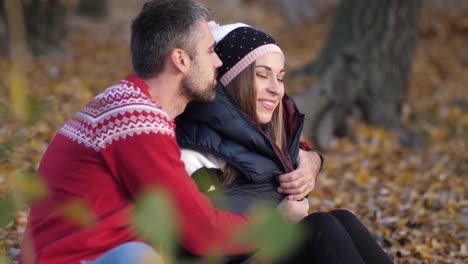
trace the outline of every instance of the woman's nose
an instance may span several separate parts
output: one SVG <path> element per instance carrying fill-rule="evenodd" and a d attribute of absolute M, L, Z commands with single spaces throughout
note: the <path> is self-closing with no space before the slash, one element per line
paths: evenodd
<path fill-rule="evenodd" d="M 280 93 L 281 91 L 281 86 L 278 80 L 274 78 L 271 78 L 271 80 L 269 84 L 267 89 L 271 94 L 276 95 Z"/>

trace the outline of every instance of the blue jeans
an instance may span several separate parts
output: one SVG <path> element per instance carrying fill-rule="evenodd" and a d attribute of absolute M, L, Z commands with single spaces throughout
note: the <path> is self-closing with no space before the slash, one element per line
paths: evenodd
<path fill-rule="evenodd" d="M 148 259 L 160 259 L 162 264 L 162 260 L 159 255 L 153 248 L 146 244 L 141 242 L 129 242 L 118 246 L 112 249 L 101 256 L 97 259 L 93 261 L 83 261 L 82 264 L 129 264 L 127 263 L 141 264 L 148 263 Z"/>

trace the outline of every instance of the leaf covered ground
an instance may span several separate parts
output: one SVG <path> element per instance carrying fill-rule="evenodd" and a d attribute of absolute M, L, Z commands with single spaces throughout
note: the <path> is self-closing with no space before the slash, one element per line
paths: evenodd
<path fill-rule="evenodd" d="M 442 12 L 425 12 L 420 27 L 418 49 L 408 90 L 408 98 L 403 108 L 402 118 L 406 127 L 415 132 L 427 135 L 422 145 L 412 149 L 402 147 L 392 132 L 358 123 L 354 137 L 341 140 L 336 148 L 324 153 L 326 163 L 315 190 L 311 195 L 312 211 L 345 208 L 354 211 L 369 228 L 388 253 L 394 258 L 396 263 L 465 263 L 468 259 L 468 233 L 466 226 L 468 219 L 468 154 L 468 52 L 468 13 L 465 9 L 465 15 L 454 18 Z M 23 75 L 18 78 L 12 72 L 12 63 L 5 59 L 0 59 L 0 172 L 0 202 L 8 191 L 7 183 L 14 182 L 16 187 L 14 192 L 38 195 L 41 191 L 28 185 L 23 179 L 33 174 L 48 143 L 56 132 L 72 114 L 101 90 L 131 73 L 131 64 L 127 41 L 115 36 L 116 28 L 108 29 L 104 35 L 94 31 L 92 26 L 72 26 L 71 52 L 63 59 L 36 58 L 23 67 Z M 330 11 L 304 25 L 298 25 L 294 31 L 278 22 L 270 24 L 270 31 L 282 45 L 288 56 L 288 67 L 294 68 L 317 56 L 325 40 L 330 22 Z M 16 211 L 12 219 L 0 228 L 0 251 L 14 256 L 27 219 L 27 207 Z M 19 121 L 14 111 L 19 109 L 9 91 L 16 91 L 16 98 L 26 98 L 27 107 L 27 120 Z M 248 23 L 260 26 L 269 16 L 251 7 L 255 14 Z M 314 40 L 300 38 L 306 28 L 309 36 L 315 36 Z M 8 218 L 1 211 L 0 218 Z M 15 87 L 28 87 L 25 91 Z"/>

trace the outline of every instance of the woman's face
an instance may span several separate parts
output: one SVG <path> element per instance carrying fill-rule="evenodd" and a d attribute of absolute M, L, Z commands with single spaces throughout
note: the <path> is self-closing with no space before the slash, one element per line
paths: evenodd
<path fill-rule="evenodd" d="M 284 71 L 284 59 L 281 54 L 272 52 L 264 55 L 257 59 L 255 63 L 255 76 L 254 76 L 256 91 L 256 114 L 260 124 L 262 125 L 270 122 L 274 111 L 278 106 L 284 95 L 284 85 L 283 80 L 285 72 Z"/>

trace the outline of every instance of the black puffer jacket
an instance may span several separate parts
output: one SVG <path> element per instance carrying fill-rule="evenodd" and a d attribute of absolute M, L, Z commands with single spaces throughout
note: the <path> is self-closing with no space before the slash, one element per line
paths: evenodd
<path fill-rule="evenodd" d="M 299 149 L 299 138 L 303 123 L 304 115 L 300 113 L 292 100 L 286 94 L 283 99 L 284 119 L 288 150 L 288 153 L 282 153 L 265 133 L 245 115 L 241 111 L 233 99 L 219 83 L 216 97 L 214 101 L 207 103 L 192 102 L 187 107 L 183 114 L 178 117 L 176 121 L 177 125 L 176 132 L 179 147 L 213 154 L 240 170 L 242 177 L 232 184 L 223 187 L 224 204 L 223 209 L 236 213 L 244 213 L 252 203 L 258 200 L 267 200 L 277 202 L 281 201 L 284 196 L 276 191 L 278 184 L 276 176 L 289 172 L 296 168 Z"/>

